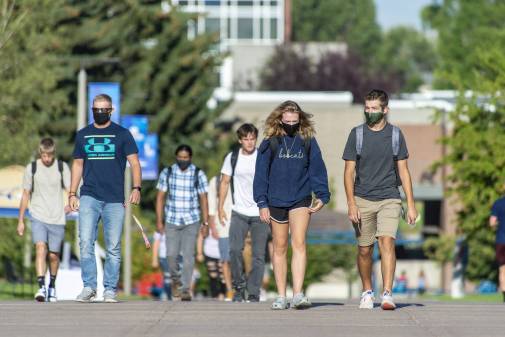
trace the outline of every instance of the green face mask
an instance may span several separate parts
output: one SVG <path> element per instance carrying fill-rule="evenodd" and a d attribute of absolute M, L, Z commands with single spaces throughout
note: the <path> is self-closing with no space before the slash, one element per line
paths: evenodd
<path fill-rule="evenodd" d="M 370 112 L 370 113 L 365 111 L 366 124 L 369 126 L 372 126 L 376 124 L 381 121 L 384 117 L 384 113 L 382 111 L 380 112 Z"/>

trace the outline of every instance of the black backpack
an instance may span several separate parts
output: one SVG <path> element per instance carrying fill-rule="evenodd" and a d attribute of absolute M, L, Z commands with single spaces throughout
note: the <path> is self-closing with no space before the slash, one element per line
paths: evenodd
<path fill-rule="evenodd" d="M 58 159 L 57 161 L 58 169 L 60 176 L 61 187 L 64 191 L 65 187 L 63 177 L 63 163 L 62 161 Z M 31 190 L 31 194 L 33 194 L 34 190 L 34 177 L 37 170 L 37 161 L 32 161 L 31 166 L 32 179 Z"/>
<path fill-rule="evenodd" d="M 237 165 L 240 148 L 241 147 L 234 149 L 231 153 L 231 160 L 232 172 L 230 184 L 232 199 L 232 204 L 235 204 L 234 195 L 234 180 L 233 178 L 235 173 L 236 165 Z M 220 176 L 219 179 L 220 181 Z"/>

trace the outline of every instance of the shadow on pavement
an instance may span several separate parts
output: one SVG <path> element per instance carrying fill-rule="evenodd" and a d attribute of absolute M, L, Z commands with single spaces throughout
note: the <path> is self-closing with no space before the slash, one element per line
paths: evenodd
<path fill-rule="evenodd" d="M 344 305 L 343 303 L 327 302 L 313 302 L 311 307 L 313 308 L 329 306 L 340 306 Z"/>

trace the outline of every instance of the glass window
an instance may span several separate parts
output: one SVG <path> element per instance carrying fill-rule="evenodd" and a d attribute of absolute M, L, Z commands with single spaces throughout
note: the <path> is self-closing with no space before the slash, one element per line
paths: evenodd
<path fill-rule="evenodd" d="M 205 21 L 205 30 L 207 33 L 211 33 L 220 32 L 220 19 L 216 18 L 206 18 Z"/>
<path fill-rule="evenodd" d="M 278 37 L 278 32 L 277 21 L 279 21 L 275 18 L 271 18 L 270 21 L 270 38 L 273 39 L 277 39 Z"/>
<path fill-rule="evenodd" d="M 219 0 L 205 0 L 205 5 L 208 6 L 219 6 L 221 1 Z"/>
<path fill-rule="evenodd" d="M 252 39 L 253 37 L 253 19 L 249 18 L 239 18 L 238 21 L 238 39 Z"/>
<path fill-rule="evenodd" d="M 186 0 L 187 1 L 181 0 L 177 2 L 179 3 L 178 4 L 182 6 L 184 6 L 188 5 L 188 1 Z"/>
<path fill-rule="evenodd" d="M 238 6 L 253 6 L 253 1 L 242 0 L 238 0 Z"/>

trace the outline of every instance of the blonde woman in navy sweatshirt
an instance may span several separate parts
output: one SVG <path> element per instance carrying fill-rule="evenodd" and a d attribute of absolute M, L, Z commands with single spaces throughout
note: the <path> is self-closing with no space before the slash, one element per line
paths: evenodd
<path fill-rule="evenodd" d="M 315 133 L 311 115 L 303 111 L 298 104 L 292 101 L 286 101 L 279 105 L 266 120 L 265 131 L 265 138 L 259 148 L 253 187 L 254 199 L 260 210 L 260 217 L 263 222 L 271 225 L 274 251 L 272 259 L 278 295 L 271 308 L 277 310 L 287 309 L 289 305 L 286 297 L 288 236 L 291 232 L 292 259 L 291 264 L 293 286 L 293 298 L 291 302 L 291 306 L 299 309 L 311 306 L 309 299 L 305 296 L 302 289 L 304 280 L 306 265 L 306 249 L 305 240 L 311 214 L 320 210 L 330 200 L 330 195 L 326 168 L 317 142 L 314 137 Z"/>

